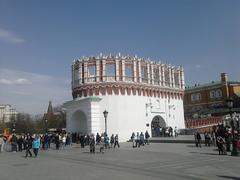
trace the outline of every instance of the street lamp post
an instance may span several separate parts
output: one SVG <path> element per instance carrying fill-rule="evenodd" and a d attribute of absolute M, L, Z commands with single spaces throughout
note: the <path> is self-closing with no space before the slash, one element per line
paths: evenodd
<path fill-rule="evenodd" d="M 231 98 L 229 99 L 227 99 L 226 102 L 227 106 L 229 110 L 231 122 L 232 134 L 232 149 L 231 156 L 239 156 L 238 150 L 237 147 L 237 140 L 235 134 L 235 125 L 234 120 L 232 115 L 233 101 Z"/>
<path fill-rule="evenodd" d="M 103 113 L 105 120 L 105 135 L 107 135 L 107 121 L 108 111 L 106 109 Z"/>

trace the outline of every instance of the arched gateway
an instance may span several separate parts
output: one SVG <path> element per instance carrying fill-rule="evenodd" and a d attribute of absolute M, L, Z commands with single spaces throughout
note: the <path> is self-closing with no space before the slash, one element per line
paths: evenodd
<path fill-rule="evenodd" d="M 74 132 L 87 134 L 88 132 L 89 134 L 88 129 L 87 122 L 87 118 L 84 112 L 80 110 L 78 110 L 75 112 L 74 113 L 71 118 L 71 123 L 73 133 Z"/>
<path fill-rule="evenodd" d="M 160 128 L 164 128 L 166 127 L 166 123 L 165 121 L 161 116 L 157 115 L 156 117 L 155 115 L 151 123 L 152 137 L 156 137 L 160 136 Z"/>

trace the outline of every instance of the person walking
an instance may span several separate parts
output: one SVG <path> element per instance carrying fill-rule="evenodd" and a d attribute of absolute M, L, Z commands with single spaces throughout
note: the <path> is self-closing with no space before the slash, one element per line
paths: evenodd
<path fill-rule="evenodd" d="M 132 147 L 135 148 L 136 146 L 135 145 L 136 141 L 136 137 L 134 132 L 133 132 L 131 137 L 132 143 Z"/>
<path fill-rule="evenodd" d="M 14 132 L 11 139 L 12 151 L 13 152 L 17 152 L 18 150 L 17 145 L 18 139 L 15 133 Z"/>
<path fill-rule="evenodd" d="M 114 138 L 115 140 L 114 135 L 113 133 L 110 139 L 111 148 L 112 148 L 114 144 Z"/>
<path fill-rule="evenodd" d="M 118 148 L 120 147 L 118 138 L 118 134 L 116 134 L 114 140 L 115 140 L 114 144 L 114 148 L 115 148 L 117 144 Z"/>
<path fill-rule="evenodd" d="M 32 142 L 32 146 L 35 157 L 37 157 L 39 148 L 40 148 L 40 143 L 41 145 L 40 141 L 40 137 L 36 135 L 33 141 Z"/>
<path fill-rule="evenodd" d="M 137 132 L 136 139 L 136 147 L 140 147 L 140 139 L 139 132 Z"/>
<path fill-rule="evenodd" d="M 202 148 L 201 147 L 201 136 L 199 132 L 198 131 L 196 135 L 198 147 Z"/>
<path fill-rule="evenodd" d="M 28 156 L 29 153 L 30 157 L 32 157 L 31 149 L 32 147 L 32 139 L 30 135 L 27 135 L 26 142 L 26 153 L 25 158 L 29 157 Z"/>
<path fill-rule="evenodd" d="M 20 136 L 18 139 L 18 143 L 17 141 L 18 145 L 18 151 L 22 152 L 23 148 L 23 143 L 24 139 L 23 136 Z"/>
<path fill-rule="evenodd" d="M 90 137 L 89 141 L 90 149 L 90 153 L 95 153 L 95 139 L 93 133 Z"/>
<path fill-rule="evenodd" d="M 140 145 L 144 146 L 144 136 L 143 132 L 141 132 L 140 136 L 140 140 L 139 147 Z"/>
<path fill-rule="evenodd" d="M 149 140 L 150 136 L 147 130 L 146 129 L 145 136 L 145 144 L 149 145 Z"/>

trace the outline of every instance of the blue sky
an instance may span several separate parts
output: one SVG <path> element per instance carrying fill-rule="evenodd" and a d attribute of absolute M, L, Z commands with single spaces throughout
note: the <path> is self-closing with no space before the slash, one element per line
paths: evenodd
<path fill-rule="evenodd" d="M 184 65 L 185 71 L 186 85 L 192 85 L 196 83 L 205 83 L 215 80 L 219 80 L 220 72 L 227 72 L 232 80 L 240 80 L 239 62 L 240 58 L 240 0 L 167 0 L 163 1 L 159 0 L 144 1 L 138 0 L 100 1 L 96 0 L 82 1 L 73 0 L 69 1 L 48 0 L 36 1 L 24 0 L 20 1 L 6 0 L 0 0 L 0 104 L 7 103 L 12 104 L 20 110 L 30 113 L 40 113 L 46 110 L 49 98 L 55 105 L 71 99 L 70 79 L 71 75 L 70 67 L 73 59 L 82 56 L 98 55 L 101 51 L 105 54 L 116 53 L 135 55 L 177 65 Z"/>

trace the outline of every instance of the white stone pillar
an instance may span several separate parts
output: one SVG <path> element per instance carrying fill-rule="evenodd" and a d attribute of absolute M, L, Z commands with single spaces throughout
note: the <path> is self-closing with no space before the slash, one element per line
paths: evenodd
<path fill-rule="evenodd" d="M 88 62 L 86 61 L 85 60 L 83 64 L 84 66 L 84 75 L 83 80 L 84 78 L 84 83 L 87 83 L 88 81 Z"/>
<path fill-rule="evenodd" d="M 172 76 L 172 87 L 175 88 L 175 68 L 173 67 L 171 68 Z"/>
<path fill-rule="evenodd" d="M 152 84 L 156 83 L 154 81 L 154 68 L 153 70 L 154 66 L 152 60 L 150 65 L 151 69 L 150 71 L 151 75 L 150 73 L 151 80 L 151 84 Z"/>
<path fill-rule="evenodd" d="M 117 58 L 115 61 L 115 73 L 116 79 L 115 77 L 116 81 L 119 81 L 119 61 Z"/>
<path fill-rule="evenodd" d="M 125 81 L 125 60 L 122 60 L 122 81 Z"/>
<path fill-rule="evenodd" d="M 159 77 L 159 85 L 162 85 L 162 72 L 161 65 L 158 65 Z"/>
<path fill-rule="evenodd" d="M 102 61 L 102 79 L 104 83 L 106 80 L 106 61 L 104 58 Z"/>
<path fill-rule="evenodd" d="M 96 82 L 99 82 L 100 80 L 100 60 L 96 60 Z"/>
<path fill-rule="evenodd" d="M 172 77 L 171 66 L 169 64 L 168 68 L 169 80 L 168 78 L 169 82 L 167 83 L 169 83 L 169 87 L 172 87 Z"/>
<path fill-rule="evenodd" d="M 137 66 L 139 74 L 138 75 L 139 78 L 138 81 L 139 82 L 141 83 L 142 81 L 141 68 L 141 62 L 142 61 L 138 60 L 138 66 Z"/>
<path fill-rule="evenodd" d="M 162 86 L 166 86 L 165 73 L 165 69 L 164 65 L 161 65 L 162 79 Z"/>
<path fill-rule="evenodd" d="M 137 74 L 136 70 L 137 66 L 136 64 L 136 60 L 133 60 L 133 76 L 134 82 L 137 82 Z"/>
<path fill-rule="evenodd" d="M 150 79 L 151 81 L 150 70 L 150 65 L 148 61 L 147 64 L 147 83 L 150 84 L 151 83 Z"/>
<path fill-rule="evenodd" d="M 178 88 L 181 88 L 181 72 L 179 68 L 178 67 L 178 72 L 177 70 L 178 76 Z"/>
<path fill-rule="evenodd" d="M 72 90 L 75 86 L 75 69 L 74 71 L 75 67 L 74 69 L 74 64 L 72 64 Z"/>
<path fill-rule="evenodd" d="M 185 89 L 185 84 L 184 75 L 184 71 L 182 67 L 181 70 L 181 89 Z"/>
<path fill-rule="evenodd" d="M 90 129 L 91 133 L 95 134 L 95 135 L 100 132 L 101 132 L 101 127 L 100 129 L 101 125 L 100 120 L 101 118 L 99 117 L 103 114 L 100 111 L 100 107 L 99 103 L 100 99 L 99 101 L 100 97 L 99 99 L 89 100 L 91 101 L 90 104 L 91 108 L 89 109 L 91 110 L 90 117 L 91 121 L 88 123 L 92 123 L 90 125 Z"/>
<path fill-rule="evenodd" d="M 79 63 L 78 66 L 78 83 L 81 84 L 82 84 L 82 63 Z"/>

